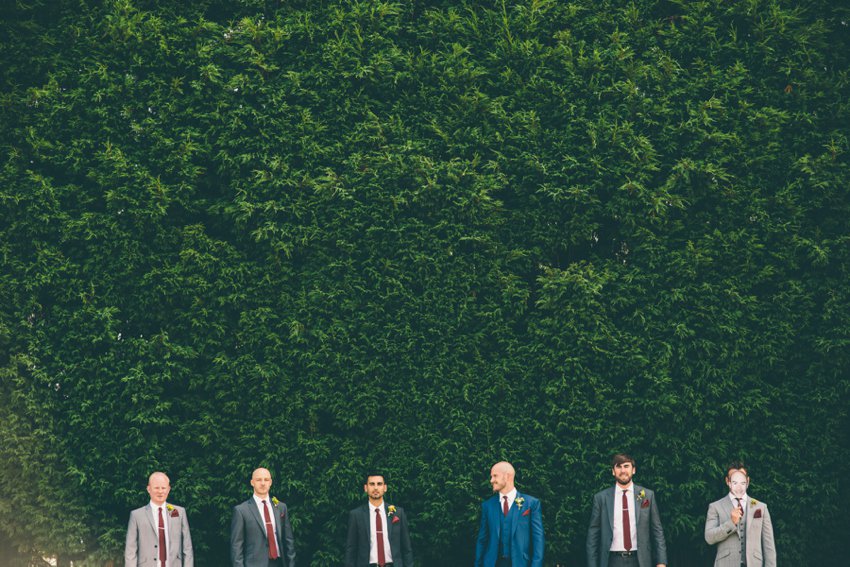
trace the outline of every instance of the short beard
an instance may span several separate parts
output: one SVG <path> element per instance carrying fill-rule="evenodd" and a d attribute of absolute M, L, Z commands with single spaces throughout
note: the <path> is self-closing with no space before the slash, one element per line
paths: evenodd
<path fill-rule="evenodd" d="M 621 485 L 622 486 L 627 486 L 631 483 L 632 479 L 632 477 L 628 477 L 630 478 L 625 482 L 624 482 L 619 478 L 621 477 L 616 477 L 617 483 Z"/>

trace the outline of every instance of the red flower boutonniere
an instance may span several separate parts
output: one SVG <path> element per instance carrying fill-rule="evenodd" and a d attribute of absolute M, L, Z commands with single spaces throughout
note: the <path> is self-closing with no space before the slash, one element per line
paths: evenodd
<path fill-rule="evenodd" d="M 762 518 L 762 511 L 761 509 L 757 509 L 754 514 L 754 519 Z"/>
<path fill-rule="evenodd" d="M 391 523 L 396 523 L 400 521 L 399 517 L 395 515 L 396 511 L 396 507 L 393 505 L 389 505 L 387 509 L 387 514 L 388 518 L 391 518 Z"/>
<path fill-rule="evenodd" d="M 527 509 L 526 511 L 522 513 L 522 516 L 526 516 L 530 515 L 530 509 Z"/>
<path fill-rule="evenodd" d="M 641 508 L 648 508 L 650 504 L 650 501 L 647 499 L 643 501 L 641 505 Z"/>
<path fill-rule="evenodd" d="M 166 504 L 166 507 L 169 513 L 170 513 L 170 517 L 179 517 L 179 511 L 173 506 L 169 504 Z"/>

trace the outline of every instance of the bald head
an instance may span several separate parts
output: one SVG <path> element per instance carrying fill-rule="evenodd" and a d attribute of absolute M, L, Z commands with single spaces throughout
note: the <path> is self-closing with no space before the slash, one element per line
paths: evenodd
<path fill-rule="evenodd" d="M 151 500 L 155 505 L 160 506 L 164 503 L 170 491 L 170 481 L 168 476 L 161 472 L 154 472 L 149 477 L 147 491 L 149 493 Z"/>
<path fill-rule="evenodd" d="M 498 492 L 505 494 L 511 492 L 514 488 L 515 469 L 509 462 L 502 461 L 497 463 L 491 468 L 490 475 L 490 482 L 494 492 Z"/>
<path fill-rule="evenodd" d="M 269 491 L 272 484 L 272 478 L 269 470 L 261 467 L 254 470 L 252 476 L 250 483 L 254 490 L 254 494 L 263 500 L 268 497 Z"/>

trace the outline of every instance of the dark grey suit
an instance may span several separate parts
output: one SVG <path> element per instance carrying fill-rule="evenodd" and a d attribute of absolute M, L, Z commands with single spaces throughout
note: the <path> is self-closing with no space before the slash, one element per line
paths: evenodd
<path fill-rule="evenodd" d="M 349 516 L 345 560 L 344 567 L 368 567 L 370 562 L 371 532 L 370 505 L 367 503 L 350 511 Z M 387 516 L 387 532 L 394 567 L 413 567 L 413 555 L 406 516 L 402 507 L 396 507 L 395 513 L 389 515 L 386 503 L 383 503 L 384 512 Z"/>
<path fill-rule="evenodd" d="M 640 567 L 649 567 L 659 564 L 667 564 L 666 545 L 663 530 L 654 492 L 638 485 L 634 485 L 637 540 L 637 556 Z M 587 538 L 587 567 L 607 567 L 613 536 L 615 501 L 614 503 L 615 490 L 613 486 L 594 495 L 591 518 Z M 640 497 L 643 491 L 644 497 Z"/>
<path fill-rule="evenodd" d="M 269 563 L 268 555 L 269 546 L 264 519 L 261 515 L 253 496 L 246 501 L 234 507 L 231 525 L 231 559 L 233 567 L 268 567 Z M 274 514 L 278 550 L 284 567 L 295 567 L 294 539 L 288 512 L 286 505 L 281 502 L 275 505 L 270 501 L 270 514 Z"/>

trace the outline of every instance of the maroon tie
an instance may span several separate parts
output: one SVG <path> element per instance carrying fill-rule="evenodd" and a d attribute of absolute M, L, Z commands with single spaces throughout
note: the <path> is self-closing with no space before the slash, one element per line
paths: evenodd
<path fill-rule="evenodd" d="M 158 526 L 159 548 L 159 558 L 162 567 L 164 567 L 166 562 L 166 545 L 165 530 L 163 516 L 162 507 L 159 507 Z"/>
<path fill-rule="evenodd" d="M 741 515 L 742 518 L 744 514 L 744 511 L 741 502 L 742 499 L 740 498 L 736 498 L 736 499 L 738 503 L 738 508 L 739 512 Z"/>
<path fill-rule="evenodd" d="M 386 563 L 385 556 L 384 543 L 382 519 L 381 517 L 379 508 L 375 508 L 376 517 L 375 518 L 377 549 L 377 559 L 379 567 L 383 567 Z"/>
<path fill-rule="evenodd" d="M 503 516 L 507 516 L 509 512 L 509 507 L 507 499 L 507 495 L 503 495 Z"/>
<path fill-rule="evenodd" d="M 269 545 L 268 558 L 273 560 L 279 558 L 279 556 L 274 527 L 272 523 L 268 507 L 266 500 L 263 500 L 264 514 L 265 523 Z"/>
<path fill-rule="evenodd" d="M 627 492 L 625 489 L 623 492 L 622 505 L 622 514 L 623 532 L 624 546 L 626 551 L 631 551 L 632 547 L 630 523 Z"/>

